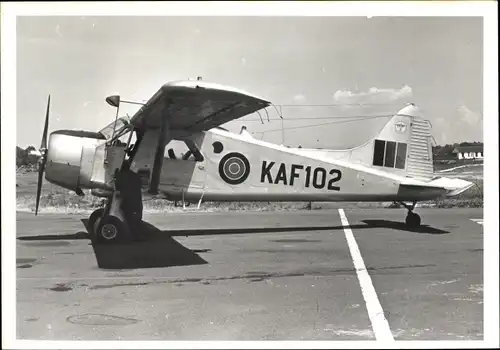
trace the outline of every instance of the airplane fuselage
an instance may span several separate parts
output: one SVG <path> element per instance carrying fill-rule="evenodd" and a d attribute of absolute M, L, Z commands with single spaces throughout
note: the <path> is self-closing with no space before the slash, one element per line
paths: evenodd
<path fill-rule="evenodd" d="M 168 199 L 197 201 L 201 198 L 208 201 L 363 201 L 419 200 L 433 198 L 444 193 L 438 189 L 434 192 L 401 191 L 400 182 L 397 176 L 368 168 L 360 164 L 356 165 L 330 159 L 312 153 L 277 145 L 217 129 L 199 133 L 190 138 L 198 147 L 204 160 L 183 160 L 164 158 L 160 181 L 160 190 Z"/>

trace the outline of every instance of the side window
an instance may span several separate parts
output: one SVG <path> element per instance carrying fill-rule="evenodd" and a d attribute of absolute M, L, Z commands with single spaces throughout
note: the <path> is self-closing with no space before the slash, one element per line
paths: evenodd
<path fill-rule="evenodd" d="M 405 143 L 398 143 L 397 145 L 397 149 L 396 162 L 395 167 L 399 169 L 403 169 L 405 168 L 405 164 L 407 149 L 407 144 Z"/>
<path fill-rule="evenodd" d="M 191 161 L 201 162 L 205 159 L 199 150 L 193 142 L 186 142 L 174 140 L 169 143 L 166 148 L 166 157 L 172 159 Z"/>
<path fill-rule="evenodd" d="M 188 158 L 188 160 L 193 160 L 199 162 L 203 162 L 204 160 L 204 158 L 197 146 L 193 141 L 188 140 L 185 143 L 189 150 L 185 155 L 184 157 L 187 157 L 187 154 L 190 153 L 190 155 Z"/>
<path fill-rule="evenodd" d="M 375 140 L 374 148 L 373 161 L 373 165 L 378 166 L 382 166 L 390 168 L 404 169 L 405 165 L 407 150 L 407 143 L 400 143 L 392 141 Z"/>
<path fill-rule="evenodd" d="M 375 140 L 374 150 L 373 161 L 373 165 L 379 166 L 383 166 L 385 146 L 385 141 L 379 140 Z"/>
<path fill-rule="evenodd" d="M 386 143 L 385 158 L 384 166 L 386 167 L 390 167 L 390 168 L 394 167 L 396 151 L 396 142 L 391 141 L 387 141 Z"/>

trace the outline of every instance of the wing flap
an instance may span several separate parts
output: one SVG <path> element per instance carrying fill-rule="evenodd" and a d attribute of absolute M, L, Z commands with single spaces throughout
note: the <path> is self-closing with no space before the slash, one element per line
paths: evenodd
<path fill-rule="evenodd" d="M 270 105 L 268 101 L 234 88 L 200 81 L 180 81 L 164 84 L 150 99 L 131 119 L 131 123 L 141 128 L 156 128 L 160 126 L 162 118 L 168 118 L 170 129 L 194 132 L 207 130 L 255 112 Z"/>

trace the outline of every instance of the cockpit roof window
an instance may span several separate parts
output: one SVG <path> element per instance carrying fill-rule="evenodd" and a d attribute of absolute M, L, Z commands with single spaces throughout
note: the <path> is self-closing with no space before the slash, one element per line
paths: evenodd
<path fill-rule="evenodd" d="M 99 131 L 107 140 L 111 139 L 111 137 L 119 135 L 128 125 L 129 123 L 127 118 L 123 117 L 116 119 L 116 127 L 115 125 L 115 121 L 113 121 L 109 124 Z"/>
<path fill-rule="evenodd" d="M 104 135 L 98 132 L 83 131 L 77 130 L 58 130 L 51 133 L 53 134 L 57 134 L 70 136 L 88 138 L 92 138 L 96 139 L 105 140 Z"/>

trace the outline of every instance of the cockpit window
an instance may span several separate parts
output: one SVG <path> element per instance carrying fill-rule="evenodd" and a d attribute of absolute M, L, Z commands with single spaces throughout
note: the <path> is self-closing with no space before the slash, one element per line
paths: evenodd
<path fill-rule="evenodd" d="M 116 127 L 115 125 L 115 121 L 112 122 L 99 131 L 107 140 L 111 139 L 111 137 L 115 136 L 121 133 L 129 123 L 127 118 L 123 117 L 122 118 L 118 118 L 116 121 Z"/>

